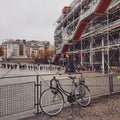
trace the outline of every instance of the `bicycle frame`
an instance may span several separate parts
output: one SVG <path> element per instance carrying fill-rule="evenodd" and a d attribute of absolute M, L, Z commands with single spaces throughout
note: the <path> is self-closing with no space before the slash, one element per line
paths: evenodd
<path fill-rule="evenodd" d="M 72 79 L 71 92 L 69 92 L 64 89 L 63 88 L 60 83 L 59 80 L 57 80 L 54 76 L 53 78 L 50 82 L 50 87 L 52 88 L 56 88 L 57 89 L 62 93 L 68 97 L 69 96 L 74 94 L 74 88 L 77 83 L 76 83 L 74 79 Z M 56 85 L 56 87 L 52 87 L 52 82 L 55 81 Z"/>

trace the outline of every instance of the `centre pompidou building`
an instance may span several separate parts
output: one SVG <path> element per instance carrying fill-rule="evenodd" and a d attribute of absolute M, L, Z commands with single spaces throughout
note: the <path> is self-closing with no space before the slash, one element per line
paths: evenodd
<path fill-rule="evenodd" d="M 61 65 L 66 65 L 73 61 L 74 65 L 79 65 L 79 64 L 83 65 L 92 70 L 96 70 L 109 71 L 110 69 L 114 69 L 116 67 L 118 70 L 120 63 L 120 0 L 73 0 L 69 6 L 67 6 L 63 7 L 61 16 L 60 16 L 57 21 L 57 25 L 54 34 L 55 51 L 54 62 Z"/>

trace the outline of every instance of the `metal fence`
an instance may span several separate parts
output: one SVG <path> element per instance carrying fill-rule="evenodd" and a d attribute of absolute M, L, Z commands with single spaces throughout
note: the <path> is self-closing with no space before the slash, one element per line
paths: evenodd
<path fill-rule="evenodd" d="M 91 92 L 91 94 L 93 97 L 96 96 L 101 96 L 106 94 L 110 94 L 118 92 L 120 92 L 120 80 L 117 79 L 117 73 L 116 75 L 112 74 L 108 75 L 96 76 L 90 76 L 85 78 L 85 84 L 88 85 L 89 88 Z"/>
<path fill-rule="evenodd" d="M 32 75 L 14 76 L 4 77 L 0 77 L 0 117 L 18 113 L 27 111 L 31 110 L 38 111 L 39 103 L 39 99 L 40 95 L 41 87 L 39 83 L 43 80 L 42 77 L 45 79 L 50 79 L 52 78 L 52 74 L 43 74 L 45 75 Z M 49 76 L 51 75 L 51 77 Z"/>
<path fill-rule="evenodd" d="M 33 109 L 35 108 L 34 93 L 35 86 L 34 84 L 36 83 L 32 82 L 29 82 L 25 83 L 12 84 L 6 85 L 0 85 L 0 117 L 3 116 L 17 113 Z"/>
<path fill-rule="evenodd" d="M 120 92 L 120 80 L 117 79 L 117 75 L 109 74 L 111 75 L 105 75 L 89 76 L 85 76 L 85 80 L 84 78 L 85 82 L 84 80 L 85 83 L 89 88 L 90 89 L 92 98 L 105 95 L 112 95 L 114 93 Z M 71 87 L 72 81 L 70 78 L 69 80 L 67 75 L 65 78 L 65 76 L 62 78 L 63 77 L 59 78 L 60 83 L 64 89 L 70 92 L 71 91 Z M 47 80 L 49 81 L 45 80 L 47 81 L 42 81 L 40 82 L 41 86 L 41 92 L 48 88 L 49 86 L 49 82 L 51 81 Z M 67 101 L 67 100 L 66 96 L 62 95 L 65 97 L 65 101 Z M 49 95 L 47 99 L 50 99 L 50 97 Z M 79 76 L 77 80 L 78 82 L 79 80 Z M 39 107 L 38 110 L 39 112 Z"/>
<path fill-rule="evenodd" d="M 40 95 L 43 90 L 48 88 L 49 86 L 50 79 L 55 75 L 53 74 L 48 75 L 44 74 L 46 75 L 35 75 L 21 76 L 1 78 L 3 80 L 8 79 L 12 81 L 14 78 L 14 83 L 16 78 L 16 83 L 0 85 L 0 117 L 8 115 L 22 112 L 30 110 L 35 110 L 35 112 L 40 112 L 39 101 Z M 98 76 L 85 76 L 85 84 L 88 85 L 88 86 L 91 91 L 91 93 L 92 97 L 105 95 L 106 94 L 111 94 L 116 92 L 120 92 L 120 80 L 117 80 L 117 75 L 102 75 Z M 68 75 L 64 74 L 64 75 L 57 77 L 59 79 L 62 86 L 65 90 L 70 91 L 71 89 L 71 84 L 72 82 L 69 78 L 68 80 Z M 79 74 L 75 75 L 79 77 Z M 21 83 L 17 83 L 18 81 L 20 82 L 21 80 Z M 24 80 L 27 80 L 27 83 L 26 81 Z M 30 82 L 28 82 L 29 81 L 30 79 Z M 79 80 L 78 78 L 77 80 Z M 49 95 L 48 97 L 50 97 Z M 34 81 L 31 81 L 32 80 Z"/>

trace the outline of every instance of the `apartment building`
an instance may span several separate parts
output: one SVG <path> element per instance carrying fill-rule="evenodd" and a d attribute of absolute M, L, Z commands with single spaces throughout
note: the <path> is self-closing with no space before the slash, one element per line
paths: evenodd
<path fill-rule="evenodd" d="M 50 48 L 50 43 L 47 41 L 41 41 L 33 40 L 29 41 L 17 39 L 16 40 L 12 39 L 7 39 L 9 40 L 5 40 L 2 44 L 2 46 L 4 53 L 4 60 L 12 61 L 21 62 L 34 62 L 35 57 L 36 58 L 40 58 L 44 56 L 45 56 L 45 51 L 46 49 L 50 49 L 51 47 Z"/>
<path fill-rule="evenodd" d="M 100 69 L 104 72 L 105 71 L 109 71 L 110 69 L 119 68 L 120 62 L 120 0 L 73 0 L 71 4 L 69 6 L 65 6 L 62 10 L 62 15 L 58 18 L 57 23 L 57 25 L 54 34 L 55 50 L 55 54 L 54 61 L 60 64 L 68 64 L 71 60 L 72 59 L 75 65 L 76 64 L 80 64 L 88 67 L 89 66 L 93 70 Z M 66 54 L 70 56 L 66 58 Z"/>

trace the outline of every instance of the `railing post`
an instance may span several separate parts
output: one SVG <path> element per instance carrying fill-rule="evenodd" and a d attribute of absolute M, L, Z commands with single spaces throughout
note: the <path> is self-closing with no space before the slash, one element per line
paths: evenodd
<path fill-rule="evenodd" d="M 37 74 L 37 85 L 36 83 L 37 89 L 37 113 L 39 113 L 39 76 Z"/>
<path fill-rule="evenodd" d="M 84 78 L 82 72 L 81 74 L 81 78 L 79 79 L 79 83 L 85 84 L 85 76 Z"/>
<path fill-rule="evenodd" d="M 114 73 L 110 72 L 109 77 L 109 89 L 111 96 L 113 92 L 113 74 Z"/>

